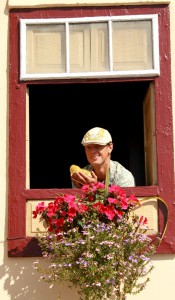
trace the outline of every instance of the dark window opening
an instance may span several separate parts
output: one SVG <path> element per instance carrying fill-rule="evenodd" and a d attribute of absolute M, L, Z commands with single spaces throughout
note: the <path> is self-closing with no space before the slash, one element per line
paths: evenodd
<path fill-rule="evenodd" d="M 70 188 L 71 184 L 69 170 L 71 164 L 75 164 L 83 167 L 88 164 L 81 141 L 86 131 L 93 127 L 102 127 L 108 129 L 113 138 L 114 147 L 111 159 L 116 160 L 122 164 L 132 172 L 135 178 L 137 187 L 145 185 L 144 137 L 143 118 L 143 101 L 150 83 L 146 81 L 142 82 L 95 83 L 91 84 L 82 83 L 50 85 L 29 85 L 29 107 L 30 153 L 30 189 L 55 188 Z"/>

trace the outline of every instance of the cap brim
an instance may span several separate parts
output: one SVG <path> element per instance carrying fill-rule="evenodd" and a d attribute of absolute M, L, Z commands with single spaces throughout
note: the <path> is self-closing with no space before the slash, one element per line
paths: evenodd
<path fill-rule="evenodd" d="M 108 144 L 113 142 L 111 141 L 108 142 L 106 143 L 107 142 L 103 143 L 97 142 L 92 142 L 84 143 L 82 142 L 83 147 L 84 146 L 92 144 L 93 145 L 103 145 L 103 146 Z"/>

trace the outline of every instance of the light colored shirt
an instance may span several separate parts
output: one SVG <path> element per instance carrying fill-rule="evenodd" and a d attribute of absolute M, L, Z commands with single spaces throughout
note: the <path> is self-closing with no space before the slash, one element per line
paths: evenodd
<path fill-rule="evenodd" d="M 110 160 L 109 179 L 109 185 L 116 185 L 122 187 L 134 187 L 135 185 L 135 181 L 134 177 L 130 171 L 123 166 L 118 162 L 116 161 Z M 83 168 L 86 169 L 90 171 L 93 171 L 93 169 L 92 165 L 88 165 Z M 76 187 L 73 184 L 72 182 L 72 187 Z"/>

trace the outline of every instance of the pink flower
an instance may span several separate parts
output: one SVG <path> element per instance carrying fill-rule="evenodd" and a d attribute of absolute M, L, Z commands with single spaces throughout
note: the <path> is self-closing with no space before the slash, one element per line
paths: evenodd
<path fill-rule="evenodd" d="M 36 207 L 36 209 L 37 210 L 33 211 L 32 210 L 33 218 L 36 218 L 38 214 L 40 214 L 46 209 L 46 205 L 45 207 L 44 202 L 39 203 Z"/>
<path fill-rule="evenodd" d="M 111 203 L 118 204 L 120 202 L 118 200 L 114 198 L 108 197 L 108 202 Z"/>

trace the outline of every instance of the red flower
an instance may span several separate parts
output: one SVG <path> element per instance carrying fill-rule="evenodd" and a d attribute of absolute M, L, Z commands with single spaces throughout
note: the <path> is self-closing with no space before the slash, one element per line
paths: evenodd
<path fill-rule="evenodd" d="M 115 216 L 116 215 L 114 207 L 110 205 L 107 205 L 105 208 L 104 214 L 106 215 L 109 220 L 113 220 L 113 219 Z"/>
<path fill-rule="evenodd" d="M 139 224 L 141 225 L 145 225 L 148 224 L 148 219 L 146 217 L 142 216 L 141 216 L 139 220 Z"/>
<path fill-rule="evenodd" d="M 56 226 L 57 227 L 63 227 L 64 222 L 64 218 L 61 218 L 57 219 L 51 219 L 50 224 L 51 225 L 54 227 Z"/>
<path fill-rule="evenodd" d="M 76 217 L 77 211 L 74 207 L 70 207 L 72 208 L 69 208 L 67 214 L 68 212 L 68 221 L 71 222 L 72 222 L 74 217 Z"/>
<path fill-rule="evenodd" d="M 103 214 L 105 213 L 105 208 L 104 204 L 103 204 L 100 202 L 96 203 L 91 207 L 94 208 L 99 212 Z"/>
<path fill-rule="evenodd" d="M 54 202 L 50 202 L 46 207 L 43 202 L 39 203 L 36 207 L 35 211 L 33 211 L 33 218 L 36 218 L 38 214 L 41 216 L 40 220 L 45 220 L 48 226 L 48 231 L 60 232 L 61 230 L 64 231 L 64 226 L 71 222 L 75 226 L 79 226 L 86 217 L 87 214 L 88 218 L 96 218 L 105 216 L 108 220 L 112 221 L 115 217 L 115 221 L 120 218 L 129 211 L 129 208 L 140 204 L 139 200 L 133 195 L 128 198 L 123 190 L 118 186 L 111 185 L 108 189 L 108 195 L 106 192 L 104 183 L 98 182 L 94 184 L 87 184 L 82 187 L 83 195 L 62 194 L 57 197 Z M 139 221 L 140 224 L 145 225 L 147 222 L 147 218 L 141 217 Z M 97 211 L 93 214 L 93 210 Z"/>
<path fill-rule="evenodd" d="M 123 215 L 125 213 L 121 210 L 116 210 L 116 214 L 120 219 Z"/>
<path fill-rule="evenodd" d="M 55 217 L 56 212 L 58 209 L 58 205 L 54 202 L 55 203 L 51 202 L 48 204 L 47 212 L 48 213 L 46 213 L 49 218 L 53 217 L 54 215 Z"/>
<path fill-rule="evenodd" d="M 140 207 L 141 205 L 141 204 L 139 200 L 140 199 L 137 199 L 133 194 L 129 196 L 131 197 L 128 198 L 128 203 L 132 205 L 137 205 L 137 203 Z"/>
<path fill-rule="evenodd" d="M 82 202 L 78 203 L 78 212 L 80 213 L 84 213 L 88 211 L 88 206 L 83 204 L 81 203 Z"/>

